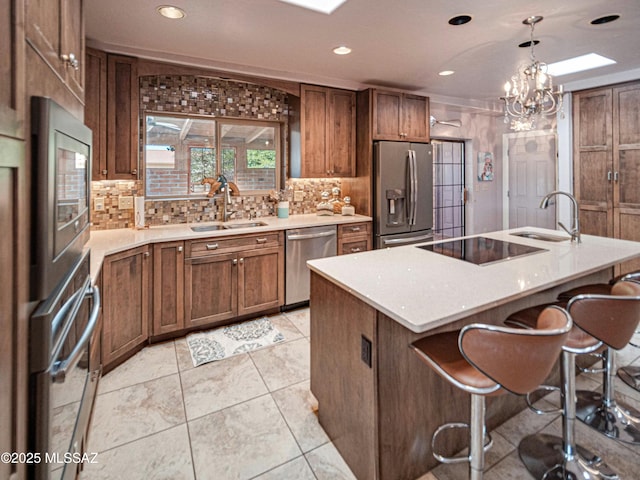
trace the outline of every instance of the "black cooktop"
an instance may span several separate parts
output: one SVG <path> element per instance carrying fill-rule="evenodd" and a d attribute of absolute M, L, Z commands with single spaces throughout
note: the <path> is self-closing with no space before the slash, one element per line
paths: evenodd
<path fill-rule="evenodd" d="M 473 263 L 479 265 L 485 265 L 505 260 L 511 259 L 515 257 L 546 251 L 545 249 L 509 242 L 482 237 L 472 237 L 457 240 L 453 240 L 440 243 L 421 246 L 419 248 Z"/>

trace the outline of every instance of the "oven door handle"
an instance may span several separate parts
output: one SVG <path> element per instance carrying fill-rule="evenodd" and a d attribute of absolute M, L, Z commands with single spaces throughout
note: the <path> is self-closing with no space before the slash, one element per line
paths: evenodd
<path fill-rule="evenodd" d="M 66 359 L 54 363 L 51 372 L 51 376 L 54 383 L 63 383 L 69 370 L 75 367 L 80 359 L 96 327 L 98 321 L 100 306 L 100 296 L 98 286 L 88 286 L 84 296 L 93 298 L 93 307 L 86 327 L 80 338 L 70 354 Z"/>

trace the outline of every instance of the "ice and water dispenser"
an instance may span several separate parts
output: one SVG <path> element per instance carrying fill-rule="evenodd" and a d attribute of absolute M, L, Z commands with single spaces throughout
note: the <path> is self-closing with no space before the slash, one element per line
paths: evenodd
<path fill-rule="evenodd" d="M 387 215 L 387 220 L 386 222 L 387 226 L 396 226 L 405 224 L 406 200 L 405 189 L 386 189 Z"/>

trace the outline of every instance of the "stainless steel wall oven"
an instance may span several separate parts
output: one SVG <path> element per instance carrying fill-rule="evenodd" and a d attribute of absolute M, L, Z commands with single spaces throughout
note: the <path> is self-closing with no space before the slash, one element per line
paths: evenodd
<path fill-rule="evenodd" d="M 86 246 L 89 236 L 89 209 L 92 142 L 92 132 L 78 119 L 48 98 L 32 97 L 32 144 L 33 175 L 31 221 L 31 244 L 30 299 L 37 303 L 29 324 L 29 431 L 28 445 L 31 456 L 28 478 L 38 480 L 74 480 L 81 463 L 87 431 L 101 369 L 98 353 L 99 341 L 100 301 L 98 288 L 92 285 L 90 273 L 90 251 Z"/>

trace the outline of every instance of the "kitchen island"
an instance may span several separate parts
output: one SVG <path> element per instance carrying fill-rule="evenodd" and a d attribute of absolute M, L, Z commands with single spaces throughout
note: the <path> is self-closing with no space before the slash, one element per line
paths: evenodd
<path fill-rule="evenodd" d="M 318 401 L 320 422 L 358 479 L 407 480 L 416 479 L 437 464 L 431 454 L 431 436 L 439 425 L 452 421 L 465 421 L 469 415 L 469 397 L 424 366 L 408 346 L 423 336 L 456 329 L 473 322 L 500 324 L 509 314 L 532 305 L 554 301 L 559 292 L 581 285 L 609 280 L 617 263 L 640 256 L 640 243 L 584 235 L 581 245 L 566 240 L 550 241 L 513 236 L 519 230 L 487 233 L 479 237 L 481 248 L 494 249 L 500 241 L 507 245 L 503 252 L 506 258 L 479 265 L 450 256 L 451 250 L 439 248 L 430 251 L 414 246 L 408 246 L 311 261 L 311 389 Z M 524 399 L 510 395 L 487 399 L 487 425 L 490 430 L 524 408 Z M 444 450 L 449 455 L 463 446 L 465 438 L 457 437 L 442 442 Z M 511 244 L 533 248 L 519 256 L 512 255 Z M 558 238 L 558 232 L 527 228 L 531 232 Z M 461 256 L 469 258 L 463 247 Z"/>

